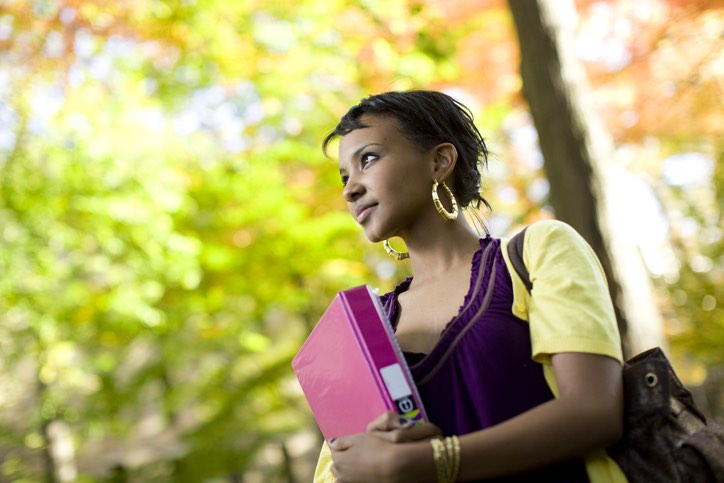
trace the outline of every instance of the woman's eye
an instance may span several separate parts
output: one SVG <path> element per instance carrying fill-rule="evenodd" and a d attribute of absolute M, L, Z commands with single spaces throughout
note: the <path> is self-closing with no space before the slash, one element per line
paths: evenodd
<path fill-rule="evenodd" d="M 342 177 L 341 175 L 341 180 L 343 187 L 347 185 L 349 178 L 349 176 L 343 175 Z"/>
<path fill-rule="evenodd" d="M 361 156 L 361 164 L 363 167 L 376 160 L 378 157 L 376 154 L 372 153 L 366 153 L 362 155 Z"/>

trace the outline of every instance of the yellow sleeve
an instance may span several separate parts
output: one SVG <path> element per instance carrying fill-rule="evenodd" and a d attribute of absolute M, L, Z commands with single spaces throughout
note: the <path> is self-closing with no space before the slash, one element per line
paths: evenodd
<path fill-rule="evenodd" d="M 512 311 L 519 318 L 529 321 L 532 346 L 532 358 L 543 365 L 545 378 L 553 393 L 557 396 L 558 390 L 550 359 L 551 355 L 560 352 L 585 352 L 608 356 L 622 362 L 622 352 L 619 333 L 604 273 L 596 255 L 588 244 L 573 228 L 559 221 L 538 221 L 527 228 L 524 240 L 524 261 L 533 285 L 532 294 L 528 291 L 511 264 L 507 251 L 507 240 L 503 241 L 502 252 L 512 279 L 514 296 Z M 586 455 L 585 462 L 590 481 L 594 483 L 624 483 L 628 481 L 620 468 L 603 449 Z"/>
<path fill-rule="evenodd" d="M 517 316 L 529 321 L 534 361 L 550 365 L 550 355 L 562 352 L 582 352 L 608 356 L 622 362 L 623 358 L 619 333 L 605 277 L 601 265 L 591 247 L 572 227 L 560 221 L 548 220 L 534 223 L 528 227 L 524 240 L 524 261 L 534 287 L 530 295 L 511 266 L 507 254 L 507 243 L 502 250 L 513 279 L 514 293 L 513 313 Z"/>
<path fill-rule="evenodd" d="M 325 442 L 322 446 L 314 475 L 314 483 L 334 483 L 337 481 L 331 471 L 333 462 L 328 445 Z"/>

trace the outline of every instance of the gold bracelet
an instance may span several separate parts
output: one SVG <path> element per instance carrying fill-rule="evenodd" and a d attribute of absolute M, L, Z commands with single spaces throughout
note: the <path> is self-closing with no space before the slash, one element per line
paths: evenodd
<path fill-rule="evenodd" d="M 447 483 L 447 468 L 448 466 L 446 450 L 443 440 L 439 438 L 435 438 L 431 440 L 431 444 L 433 451 L 433 456 L 435 464 L 438 483 Z"/>
<path fill-rule="evenodd" d="M 436 468 L 438 483 L 452 483 L 456 481 L 459 475 L 461 452 L 459 440 L 457 436 L 450 436 L 443 439 L 437 438 L 431 440 L 431 444 L 433 451 L 433 456 Z"/>
<path fill-rule="evenodd" d="M 446 437 L 443 441 L 445 449 L 446 458 L 446 462 L 445 481 L 450 482 L 455 481 L 451 479 L 454 461 L 453 460 L 453 452 L 451 446 L 451 441 L 450 437 Z"/>
<path fill-rule="evenodd" d="M 455 482 L 459 475 L 461 452 L 459 438 L 455 435 L 445 438 L 445 444 L 448 454 L 450 463 L 449 468 L 449 482 Z"/>

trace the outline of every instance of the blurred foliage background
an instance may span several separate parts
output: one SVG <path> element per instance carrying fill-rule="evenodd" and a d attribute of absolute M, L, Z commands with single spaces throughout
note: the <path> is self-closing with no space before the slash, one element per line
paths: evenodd
<path fill-rule="evenodd" d="M 351 104 L 368 94 L 392 89 L 429 88 L 445 90 L 471 107 L 494 154 L 483 190 L 495 210 L 481 213 L 496 237 L 552 213 L 535 130 L 521 91 L 517 37 L 506 2 L 493 0 L 256 0 L 0 0 L 0 481 L 190 481 L 309 481 L 321 439 L 291 370 L 290 359 L 337 291 L 367 282 L 386 291 L 406 274 L 406 265 L 393 263 L 379 246 L 371 246 L 345 210 L 335 162 L 322 156 L 319 142 Z M 724 241 L 722 237 L 723 180 L 724 10 L 718 1 L 639 0 L 635 2 L 577 0 L 575 54 L 586 68 L 593 104 L 615 143 L 617 229 L 633 235 L 651 278 L 669 350 L 680 373 L 710 415 L 724 417 Z"/>

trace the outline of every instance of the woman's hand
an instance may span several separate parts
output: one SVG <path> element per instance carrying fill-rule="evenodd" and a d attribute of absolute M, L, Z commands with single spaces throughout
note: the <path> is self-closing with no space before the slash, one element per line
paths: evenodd
<path fill-rule="evenodd" d="M 418 424 L 411 420 L 392 412 L 385 412 L 367 425 L 367 433 L 372 434 L 393 443 L 400 443 L 424 440 L 439 436 L 442 434 L 439 428 L 435 425 L 431 423 L 426 423 Z"/>
<path fill-rule="evenodd" d="M 430 461 L 432 461 L 432 451 L 420 445 L 406 444 L 429 439 L 440 435 L 440 429 L 432 423 L 416 424 L 394 413 L 388 412 L 373 420 L 368 426 L 366 433 L 360 433 L 333 439 L 329 444 L 334 462 L 332 472 L 340 482 L 374 481 L 380 483 L 410 481 L 406 468 L 419 457 L 421 451 L 430 451 Z"/>

